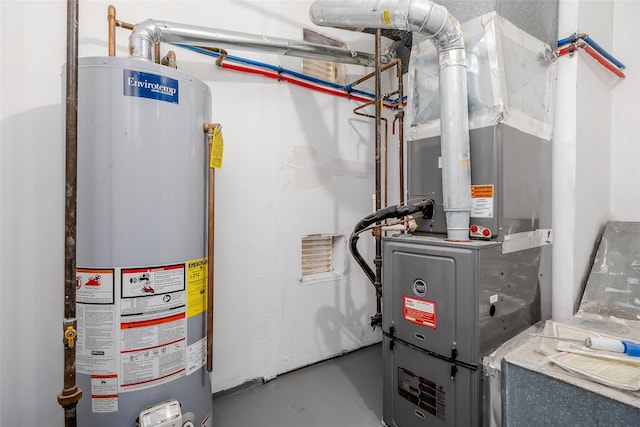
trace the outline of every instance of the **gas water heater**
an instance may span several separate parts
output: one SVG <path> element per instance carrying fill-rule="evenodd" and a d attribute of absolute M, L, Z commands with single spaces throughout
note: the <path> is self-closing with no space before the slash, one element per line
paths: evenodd
<path fill-rule="evenodd" d="M 79 59 L 77 242 L 77 303 L 78 335 L 76 364 L 78 383 L 86 395 L 78 404 L 78 424 L 95 427 L 134 427 L 148 420 L 154 425 L 181 426 L 211 426 L 211 393 L 208 373 L 205 369 L 206 330 L 206 140 L 202 126 L 211 120 L 211 93 L 206 84 L 175 69 L 150 62 L 128 58 L 95 57 Z"/>

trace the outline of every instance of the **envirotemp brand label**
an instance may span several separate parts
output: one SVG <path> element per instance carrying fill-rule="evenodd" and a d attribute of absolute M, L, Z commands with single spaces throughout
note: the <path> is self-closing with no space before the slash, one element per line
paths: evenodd
<path fill-rule="evenodd" d="M 123 92 L 125 96 L 132 96 L 158 100 L 176 104 L 180 103 L 179 102 L 178 80 L 155 74 L 132 70 L 125 69 L 123 72 Z"/>

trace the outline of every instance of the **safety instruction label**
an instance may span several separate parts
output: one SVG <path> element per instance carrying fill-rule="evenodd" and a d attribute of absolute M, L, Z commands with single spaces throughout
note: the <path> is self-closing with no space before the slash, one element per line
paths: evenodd
<path fill-rule="evenodd" d="M 205 257 L 187 262 L 187 315 L 189 318 L 197 315 L 206 310 L 207 306 L 207 287 L 208 261 Z"/>
<path fill-rule="evenodd" d="M 183 311 L 174 315 L 141 321 L 123 322 L 120 326 L 120 391 L 127 391 L 138 390 L 169 382 L 185 375 L 186 365 L 186 313 Z"/>
<path fill-rule="evenodd" d="M 192 344 L 187 347 L 187 376 L 195 372 L 205 365 L 206 361 L 206 337 L 203 338 Z"/>
<path fill-rule="evenodd" d="M 127 269 L 122 269 L 121 273 L 122 277 L 122 298 L 133 298 L 141 296 L 146 296 L 154 294 L 163 294 L 185 290 L 185 264 L 177 264 L 175 265 Z"/>
<path fill-rule="evenodd" d="M 188 331 L 187 318 L 206 311 L 206 286 L 207 264 L 206 257 L 188 261 L 179 261 L 174 264 L 104 268 L 77 267 L 76 284 L 78 292 L 76 314 L 77 319 L 76 368 L 78 373 L 92 376 L 92 411 L 97 412 L 118 412 L 118 396 L 125 392 L 149 388 L 175 380 L 200 370 L 206 360 L 206 338 L 197 339 L 192 343 L 187 341 Z"/>
<path fill-rule="evenodd" d="M 443 421 L 446 421 L 446 398 L 447 394 L 444 386 L 435 383 L 427 378 L 418 376 L 414 372 L 399 366 L 397 371 L 398 385 L 398 394 L 405 399 L 411 402 L 427 412 Z"/>
<path fill-rule="evenodd" d="M 109 374 L 107 375 L 91 375 L 91 391 L 92 413 L 103 413 L 118 412 L 118 389 L 117 374 Z"/>
<path fill-rule="evenodd" d="M 81 303 L 90 304 L 114 304 L 114 269 L 98 269 L 76 268 L 76 301 Z"/>
<path fill-rule="evenodd" d="M 437 328 L 437 323 L 436 302 L 407 296 L 403 296 L 403 312 L 404 320 L 423 326 L 435 329 Z"/>
<path fill-rule="evenodd" d="M 471 199 L 472 203 L 470 216 L 474 218 L 494 218 L 494 185 L 471 185 Z"/>
<path fill-rule="evenodd" d="M 77 329 L 76 352 L 76 366 L 77 372 L 85 374 L 100 374 L 111 373 L 115 371 L 115 352 L 114 348 L 116 313 L 115 308 L 115 296 L 114 269 L 76 268 L 76 307 Z"/>
<path fill-rule="evenodd" d="M 115 351 L 114 347 L 116 315 L 114 305 L 110 304 L 90 304 L 78 303 L 76 306 L 77 328 L 76 353 L 76 366 L 77 372 L 87 374 L 100 374 L 111 373 L 115 371 Z"/>

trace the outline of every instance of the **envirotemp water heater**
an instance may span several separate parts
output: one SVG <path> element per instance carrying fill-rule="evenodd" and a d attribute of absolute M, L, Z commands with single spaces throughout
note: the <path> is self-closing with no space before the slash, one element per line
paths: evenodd
<path fill-rule="evenodd" d="M 206 327 L 206 139 L 202 125 L 211 121 L 211 93 L 206 84 L 175 69 L 150 62 L 128 58 L 96 57 L 79 59 L 77 227 L 77 302 L 78 338 L 76 354 L 77 382 L 85 394 L 78 406 L 79 425 L 98 427 L 135 427 L 141 411 L 160 402 L 178 400 L 186 425 L 211 426 L 211 393 L 208 373 L 205 369 Z"/>

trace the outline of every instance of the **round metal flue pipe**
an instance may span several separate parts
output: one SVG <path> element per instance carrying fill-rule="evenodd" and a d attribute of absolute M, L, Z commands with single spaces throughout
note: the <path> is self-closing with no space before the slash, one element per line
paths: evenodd
<path fill-rule="evenodd" d="M 374 66 L 376 58 L 372 54 L 341 48 L 288 39 L 237 32 L 148 19 L 136 25 L 131 34 L 129 40 L 131 56 L 147 60 L 152 60 L 152 47 L 154 43 L 159 42 L 194 45 L 208 47 L 222 47 L 270 53 L 368 66 Z"/>
<path fill-rule="evenodd" d="M 466 71 L 466 56 L 464 48 L 464 41 L 459 22 L 442 6 L 428 0 L 318 0 L 310 7 L 310 17 L 315 24 L 357 30 L 365 28 L 395 29 L 418 32 L 429 36 L 437 50 L 438 55 L 441 108 L 440 112 L 443 192 L 443 205 L 446 216 L 448 240 L 465 241 L 469 239 L 469 228 L 471 204 L 471 171 L 468 120 L 468 109 Z"/>

